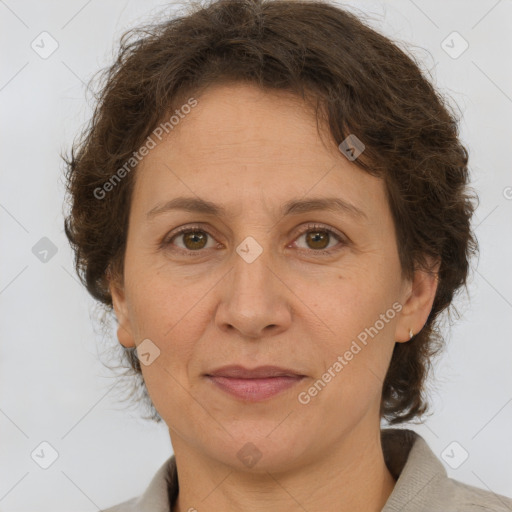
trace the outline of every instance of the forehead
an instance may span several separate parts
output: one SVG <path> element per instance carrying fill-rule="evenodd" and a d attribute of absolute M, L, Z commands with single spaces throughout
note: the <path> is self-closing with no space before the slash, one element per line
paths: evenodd
<path fill-rule="evenodd" d="M 242 157 L 252 154 L 256 156 L 275 156 L 287 159 L 300 160 L 304 155 L 300 149 L 305 142 L 316 147 L 320 141 L 317 132 L 315 115 L 311 106 L 302 99 L 287 91 L 263 90 L 254 85 L 235 83 L 213 86 L 205 90 L 197 99 L 197 106 L 183 118 L 169 136 L 184 151 L 189 151 L 193 156 L 207 158 L 212 152 L 217 156 L 225 155 L 233 159 L 238 153 Z M 289 150 L 294 149 L 296 157 Z"/>
<path fill-rule="evenodd" d="M 145 157 L 137 170 L 137 196 L 143 196 L 146 210 L 178 196 L 197 196 L 207 201 L 225 204 L 231 214 L 242 202 L 253 205 L 256 200 L 266 204 L 270 201 L 281 204 L 300 197 L 312 196 L 316 197 L 337 195 L 370 214 L 373 207 L 378 207 L 384 196 L 383 181 L 370 175 L 344 157 L 326 133 L 322 138 L 318 132 L 314 110 L 300 98 L 283 91 L 265 91 L 251 85 L 241 84 L 213 86 L 196 98 L 197 106 L 181 118 L 177 126 Z"/>

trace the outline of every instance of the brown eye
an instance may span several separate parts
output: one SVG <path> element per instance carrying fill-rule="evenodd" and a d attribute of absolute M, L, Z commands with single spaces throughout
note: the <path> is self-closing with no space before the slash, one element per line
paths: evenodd
<path fill-rule="evenodd" d="M 199 254 L 205 249 L 216 247 L 215 239 L 206 231 L 198 227 L 192 227 L 188 226 L 180 229 L 162 242 L 162 246 L 176 252 L 180 252 L 191 255 L 195 253 Z M 341 248 L 347 245 L 342 235 L 341 235 L 329 228 L 317 225 L 309 225 L 295 240 L 292 245 L 296 245 L 296 241 L 304 237 L 305 241 L 306 247 L 297 247 L 313 253 L 324 254 L 330 254 L 335 251 L 333 249 L 337 244 Z M 208 248 L 208 241 L 212 242 Z M 337 241 L 338 243 L 330 244 Z"/>
<path fill-rule="evenodd" d="M 171 246 L 176 245 L 178 249 L 180 249 L 184 251 L 197 252 L 203 249 L 207 248 L 208 238 L 214 239 L 206 232 L 197 228 L 183 228 L 162 243 L 165 246 Z M 176 241 L 181 241 L 181 244 L 177 244 Z"/>
<path fill-rule="evenodd" d="M 199 231 L 191 231 L 182 234 L 182 239 L 187 249 L 193 250 L 202 249 L 206 244 L 206 239 L 207 235 L 203 232 Z"/>
<path fill-rule="evenodd" d="M 332 248 L 336 246 L 336 244 L 329 246 L 332 241 L 338 241 L 342 247 L 346 244 L 342 236 L 330 229 L 324 226 L 308 225 L 306 230 L 302 232 L 296 240 L 298 240 L 304 237 L 306 246 L 305 248 L 311 252 L 317 252 L 321 254 L 329 254 L 332 252 Z"/>
<path fill-rule="evenodd" d="M 306 243 L 312 244 L 312 248 L 317 249 L 325 249 L 328 245 L 330 237 L 327 231 L 319 230 L 311 231 L 306 233 Z"/>

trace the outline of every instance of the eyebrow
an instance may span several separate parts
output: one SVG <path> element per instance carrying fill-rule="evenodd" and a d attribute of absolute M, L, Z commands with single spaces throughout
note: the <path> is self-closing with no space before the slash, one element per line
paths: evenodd
<path fill-rule="evenodd" d="M 363 219 L 368 220 L 366 213 L 354 205 L 338 197 L 326 197 L 324 198 L 300 199 L 289 200 L 281 207 L 280 212 L 281 216 L 295 215 L 317 211 L 330 211 L 336 213 L 347 214 L 357 219 Z M 146 213 L 146 218 L 149 220 L 160 214 L 176 210 L 181 210 L 194 213 L 199 213 L 227 218 L 230 214 L 225 207 L 203 199 L 195 197 L 178 197 L 161 204 L 157 205 Z"/>

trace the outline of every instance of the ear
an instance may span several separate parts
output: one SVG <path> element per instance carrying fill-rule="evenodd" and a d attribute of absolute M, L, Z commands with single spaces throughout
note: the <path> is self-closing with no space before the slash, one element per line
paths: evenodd
<path fill-rule="evenodd" d="M 429 267 L 433 269 L 431 273 L 424 270 L 416 270 L 412 281 L 408 281 L 401 299 L 402 309 L 395 330 L 395 341 L 402 343 L 410 340 L 410 331 L 415 335 L 422 329 L 426 322 L 431 311 L 438 285 L 438 272 L 440 265 L 440 260 L 434 265 L 434 260 L 428 259 Z"/>
<path fill-rule="evenodd" d="M 112 299 L 115 314 L 118 323 L 117 332 L 117 336 L 120 343 L 127 348 L 135 347 L 135 344 L 130 321 L 130 317 L 128 313 L 128 309 L 124 291 L 122 284 L 110 277 L 109 273 L 106 274 L 109 276 L 109 287 Z"/>

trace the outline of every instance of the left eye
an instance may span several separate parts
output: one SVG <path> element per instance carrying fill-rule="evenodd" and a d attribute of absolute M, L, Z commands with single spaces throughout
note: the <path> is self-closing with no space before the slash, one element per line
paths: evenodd
<path fill-rule="evenodd" d="M 339 242 L 342 242 L 342 237 L 330 229 L 320 226 L 311 226 L 306 231 L 302 232 L 296 240 L 305 237 L 306 243 L 313 247 L 311 250 L 322 253 L 326 252 L 331 252 L 332 246 L 329 248 L 329 243 L 333 237 Z"/>
<path fill-rule="evenodd" d="M 186 252 L 198 252 L 203 249 L 212 248 L 216 243 L 207 248 L 208 237 L 214 240 L 212 236 L 206 231 L 199 227 L 185 227 L 164 241 L 162 245 L 166 247 L 176 245 L 172 242 L 176 239 L 181 239 L 184 246 L 175 246 L 180 250 Z M 323 226 L 310 225 L 295 238 L 293 244 L 303 236 L 310 247 L 305 249 L 319 253 L 330 253 L 332 248 L 329 245 L 333 237 L 339 242 L 343 242 L 343 237 L 330 229 Z"/>

